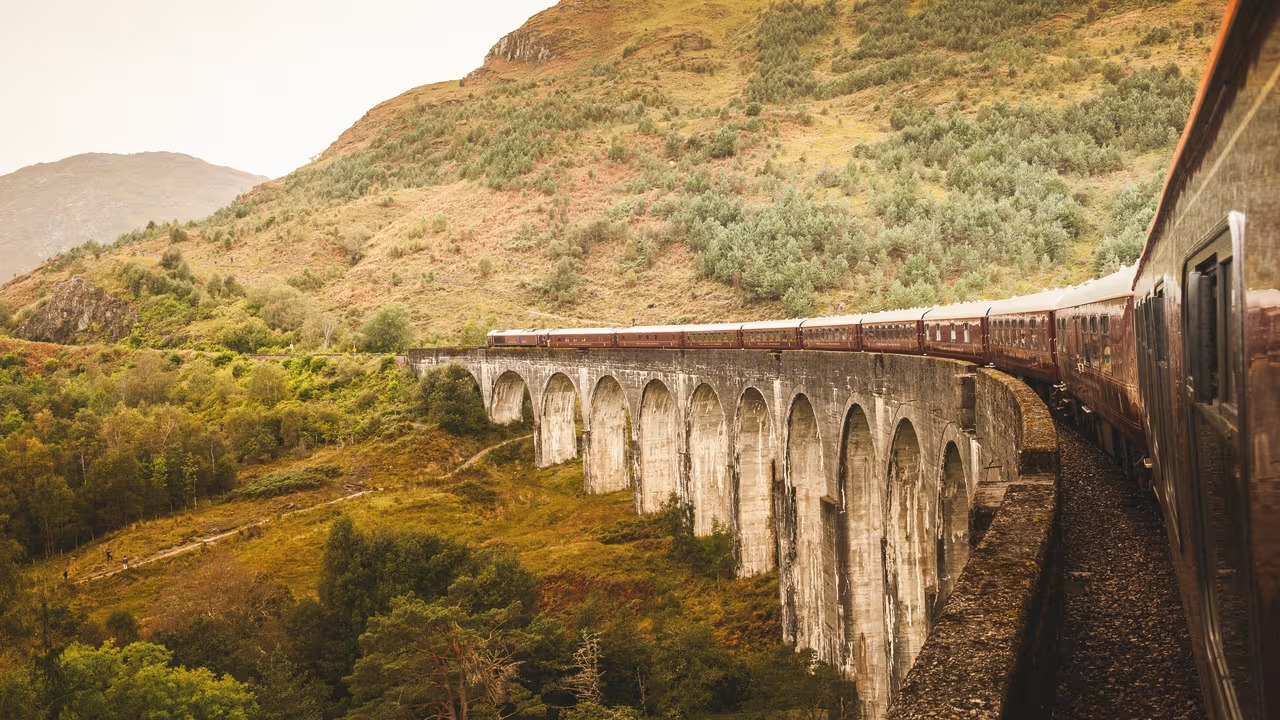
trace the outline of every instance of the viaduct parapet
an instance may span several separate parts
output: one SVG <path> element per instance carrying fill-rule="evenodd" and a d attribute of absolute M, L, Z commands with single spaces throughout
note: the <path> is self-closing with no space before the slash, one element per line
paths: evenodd
<path fill-rule="evenodd" d="M 812 649 L 857 682 L 864 717 L 917 717 L 943 708 L 995 718 L 1017 701 L 1036 624 L 1056 520 L 1057 436 L 1044 403 L 1020 381 L 993 370 L 942 358 L 871 353 L 678 350 L 425 349 L 409 351 L 407 361 L 418 372 L 456 361 L 476 378 L 491 419 L 502 424 L 520 420 L 526 393 L 533 409 L 535 459 L 543 467 L 582 457 L 585 489 L 592 493 L 632 491 L 637 513 L 655 512 L 673 493 L 693 505 L 695 532 L 707 535 L 718 525 L 732 530 L 740 575 L 779 571 L 784 639 Z"/>

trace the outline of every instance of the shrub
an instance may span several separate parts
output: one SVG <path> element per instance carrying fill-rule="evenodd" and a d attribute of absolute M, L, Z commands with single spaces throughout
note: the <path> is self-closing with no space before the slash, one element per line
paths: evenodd
<path fill-rule="evenodd" d="M 394 304 L 381 307 L 371 315 L 362 328 L 363 339 L 361 348 L 367 352 L 384 353 L 395 353 L 404 350 L 412 342 L 413 336 L 411 323 L 407 309 L 403 306 Z"/>
<path fill-rule="evenodd" d="M 225 347 L 232 351 L 249 354 L 254 353 L 263 348 L 270 347 L 277 344 L 277 337 L 263 321 L 257 318 L 249 318 L 237 324 L 225 326 L 217 335 L 218 342 Z"/>
<path fill-rule="evenodd" d="M 812 291 L 832 287 L 844 276 L 864 239 L 845 210 L 832 206 L 815 204 L 812 199 L 790 190 L 773 204 L 758 211 L 747 212 L 738 201 L 715 191 L 703 194 L 674 219 L 688 234 L 692 245 L 699 253 L 698 268 L 706 276 L 729 284 L 740 276 L 743 295 L 748 302 L 781 299 L 794 287 L 802 288 L 793 294 L 794 307 L 801 307 L 805 299 L 812 303 Z"/>
<path fill-rule="evenodd" d="M 721 159 L 734 156 L 737 152 L 738 132 L 731 128 L 725 127 L 717 131 L 714 139 L 708 148 L 708 155 L 713 158 Z"/>
<path fill-rule="evenodd" d="M 258 307 L 257 315 L 272 329 L 280 331 L 293 331 L 301 328 L 307 316 L 309 304 L 304 296 L 296 289 L 287 285 L 274 285 L 274 286 L 254 288 L 249 294 L 250 301 Z"/>
<path fill-rule="evenodd" d="M 231 497 L 257 499 L 275 497 L 324 487 L 332 480 L 342 476 L 342 470 L 332 465 L 323 465 L 311 468 L 272 473 L 246 484 L 231 493 Z"/>
<path fill-rule="evenodd" d="M 1169 41 L 1172 35 L 1171 29 L 1167 26 L 1159 26 L 1151 29 L 1140 41 L 1139 45 L 1163 44 Z"/>
<path fill-rule="evenodd" d="M 479 390 L 474 379 L 466 368 L 456 363 L 432 368 L 424 373 L 419 383 L 418 394 L 419 409 L 425 420 L 454 435 L 464 435 L 476 433 L 488 427 L 488 419 Z"/>
<path fill-rule="evenodd" d="M 1072 7 L 1075 0 L 966 0 L 962 2 L 940 2 L 924 4 L 917 12 L 909 12 L 910 3 L 905 0 L 889 0 L 870 7 L 863 5 L 855 10 L 856 22 L 867 28 L 855 51 L 857 57 L 893 58 L 914 51 L 922 44 L 954 50 L 971 51 L 982 50 L 1020 32 L 1026 40 L 1052 46 L 1055 41 L 1052 35 L 1040 38 L 1025 36 L 1028 25 Z"/>
<path fill-rule="evenodd" d="M 1110 208 L 1111 231 L 1097 247 L 1094 257 L 1094 271 L 1098 277 L 1115 271 L 1122 265 L 1131 265 L 1138 259 L 1145 243 L 1147 229 L 1154 215 L 1162 184 L 1162 176 L 1156 175 L 1146 182 L 1128 186 L 1115 197 Z"/>
<path fill-rule="evenodd" d="M 763 15 L 757 29 L 757 44 L 759 52 L 756 73 L 748 82 L 745 91 L 746 98 L 754 102 L 781 102 L 812 95 L 819 85 L 813 71 L 813 59 L 802 56 L 801 47 L 827 30 L 830 20 L 836 13 L 836 2 L 830 0 L 820 5 L 809 5 L 797 0 L 785 0 L 781 5 L 773 7 Z"/>
<path fill-rule="evenodd" d="M 581 280 L 578 269 L 580 264 L 572 257 L 563 257 L 556 264 L 553 270 L 543 277 L 538 285 L 539 292 L 546 298 L 559 305 L 571 305 L 577 301 Z"/>

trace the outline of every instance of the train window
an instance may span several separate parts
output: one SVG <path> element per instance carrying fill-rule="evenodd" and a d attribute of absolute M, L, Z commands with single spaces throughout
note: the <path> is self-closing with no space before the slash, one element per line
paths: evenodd
<path fill-rule="evenodd" d="M 1039 345 L 1038 341 L 1037 320 L 1036 318 L 1031 318 L 1030 323 L 1030 345 L 1032 349 L 1038 349 Z"/>
<path fill-rule="evenodd" d="M 1090 367 L 1094 367 L 1098 364 L 1097 321 L 1097 315 L 1088 317 L 1086 345 L 1088 358 L 1087 363 Z"/>
<path fill-rule="evenodd" d="M 1091 346 L 1089 342 L 1088 319 L 1083 317 L 1077 318 L 1077 340 L 1079 347 L 1079 352 L 1083 359 L 1083 364 L 1089 367 L 1092 363 Z"/>
<path fill-rule="evenodd" d="M 1018 347 L 1025 348 L 1027 345 L 1027 335 L 1026 331 L 1027 327 L 1027 323 L 1026 319 L 1020 319 L 1017 323 L 1017 343 Z"/>
<path fill-rule="evenodd" d="M 963 326 L 963 340 L 966 344 L 970 343 L 970 333 L 969 324 L 965 323 Z"/>
<path fill-rule="evenodd" d="M 1233 212 L 1186 261 L 1183 270 L 1182 334 L 1186 389 L 1193 402 L 1187 407 L 1185 445 L 1190 460 L 1183 480 L 1194 493 L 1191 531 L 1198 576 L 1209 580 L 1202 583 L 1203 633 L 1211 644 L 1210 681 L 1238 717 L 1261 717 L 1267 713 L 1260 706 L 1260 681 L 1267 670 L 1257 667 L 1259 637 L 1263 636 L 1255 618 L 1267 610 L 1257 607 L 1250 570 L 1256 561 L 1250 557 L 1250 479 L 1248 467 L 1241 461 L 1248 446 L 1243 442 L 1237 409 L 1239 401 L 1238 367 L 1242 357 L 1238 327 L 1242 320 L 1234 261 L 1243 246 L 1244 215 Z"/>

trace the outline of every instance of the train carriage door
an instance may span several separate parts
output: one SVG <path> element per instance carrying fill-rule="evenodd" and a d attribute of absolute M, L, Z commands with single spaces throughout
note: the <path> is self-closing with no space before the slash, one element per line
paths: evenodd
<path fill-rule="evenodd" d="M 1243 399 L 1240 395 L 1243 316 L 1238 272 L 1244 218 L 1234 212 L 1183 265 L 1184 298 L 1182 306 L 1183 360 L 1182 390 L 1186 399 L 1186 446 L 1189 458 L 1185 483 L 1196 510 L 1191 527 L 1193 549 L 1204 609 L 1202 629 L 1210 651 L 1210 689 L 1234 717 L 1261 717 L 1260 690 L 1254 672 L 1259 666 L 1249 533 L 1248 486 L 1240 423 Z"/>

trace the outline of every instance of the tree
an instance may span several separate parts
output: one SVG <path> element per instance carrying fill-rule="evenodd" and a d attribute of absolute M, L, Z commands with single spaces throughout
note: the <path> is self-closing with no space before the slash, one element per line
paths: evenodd
<path fill-rule="evenodd" d="M 754 715 L 766 717 L 791 717 L 795 710 L 808 720 L 818 720 L 824 716 L 830 720 L 852 719 L 858 717 L 857 683 L 843 678 L 831 665 L 817 661 L 815 652 L 810 649 L 797 650 L 788 645 L 778 645 L 773 648 L 752 654 L 746 660 L 751 679 L 749 698 L 743 707 Z"/>
<path fill-rule="evenodd" d="M 59 664 L 67 692 L 63 717 L 129 720 L 136 718 L 186 718 L 190 720 L 251 720 L 260 716 L 256 701 L 249 688 L 229 677 L 218 678 L 205 668 L 170 667 L 171 653 L 162 646 L 149 643 L 134 643 L 121 649 L 109 641 L 97 650 L 76 643 L 63 652 Z"/>
<path fill-rule="evenodd" d="M 469 616 L 462 608 L 442 600 L 431 604 L 411 595 L 393 599 L 389 613 L 371 618 L 360 640 L 362 655 L 348 681 L 358 704 L 354 717 L 384 718 L 399 717 L 406 713 L 437 720 L 468 720 L 483 707 L 485 717 L 509 715 L 511 706 L 528 695 L 516 680 L 520 662 L 515 658 L 521 647 L 521 634 L 504 627 L 502 611 Z"/>
<path fill-rule="evenodd" d="M 412 327 L 407 309 L 401 305 L 392 304 L 382 307 L 373 313 L 363 326 L 362 331 L 364 336 L 363 349 L 369 352 L 384 353 L 393 353 L 403 351 L 412 341 Z"/>
<path fill-rule="evenodd" d="M 8 516 L 0 515 L 0 629 L 7 629 L 10 618 L 5 617 L 17 607 L 21 588 L 22 576 L 19 564 L 24 556 L 24 551 L 19 543 L 9 538 L 4 532 L 9 520 Z"/>
<path fill-rule="evenodd" d="M 575 653 L 572 666 L 575 671 L 565 679 L 565 686 L 581 704 L 601 704 L 603 697 L 601 689 L 600 652 L 599 634 L 587 631 L 583 633 L 580 647 Z"/>
<path fill-rule="evenodd" d="M 155 405 L 166 401 L 169 389 L 176 379 L 169 364 L 159 352 L 147 351 L 138 353 L 134 366 L 125 373 L 120 384 L 121 400 L 130 406 L 145 404 Z"/>
<path fill-rule="evenodd" d="M 456 362 L 445 366 L 432 368 L 425 373 L 420 381 L 418 395 L 420 410 L 426 420 L 455 435 L 464 435 L 477 432 L 488 425 L 487 415 L 474 379 L 466 368 Z"/>
<path fill-rule="evenodd" d="M 254 367 L 248 383 L 248 389 L 250 396 L 267 408 L 273 407 L 289 395 L 286 371 L 274 362 L 259 362 Z"/>
<path fill-rule="evenodd" d="M 327 656 L 321 663 L 330 679 L 336 683 L 349 672 L 359 652 L 358 639 L 365 629 L 368 618 L 387 611 L 393 598 L 410 594 L 429 601 L 445 596 L 456 579 L 468 571 L 473 556 L 467 547 L 446 537 L 419 531 L 383 531 L 367 534 L 358 529 L 348 516 L 339 516 L 332 525 L 326 542 L 318 588 L 319 599 L 328 625 L 323 649 Z"/>

